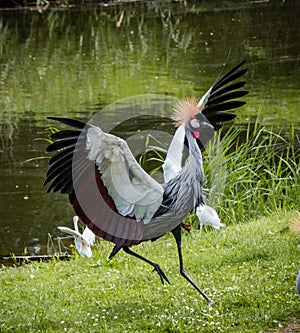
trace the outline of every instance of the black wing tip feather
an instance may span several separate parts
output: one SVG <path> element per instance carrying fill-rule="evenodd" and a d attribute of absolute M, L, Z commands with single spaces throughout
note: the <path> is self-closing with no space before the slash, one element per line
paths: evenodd
<path fill-rule="evenodd" d="M 246 62 L 246 59 L 243 59 L 234 66 L 223 75 L 217 81 L 221 80 L 228 77 L 229 76 L 233 73 L 238 71 Z M 249 69 L 243 69 L 247 71 Z"/>
<path fill-rule="evenodd" d="M 215 82 L 212 88 L 212 92 L 214 92 L 218 90 L 218 89 L 235 80 L 246 74 L 246 72 L 249 70 L 245 68 L 243 69 L 239 69 L 241 70 L 231 72 L 229 76 L 227 72 L 225 75 Z"/>
<path fill-rule="evenodd" d="M 241 69 L 240 68 L 245 64 L 246 60 L 247 59 L 245 59 L 241 61 L 234 66 L 224 74 L 219 77 L 213 85 L 212 88 L 212 92 L 219 89 L 220 87 L 225 85 L 229 82 L 233 81 L 238 78 L 244 75 L 248 70 L 247 68 Z"/>
<path fill-rule="evenodd" d="M 50 153 L 61 149 L 73 147 L 74 145 L 74 148 L 76 144 L 78 139 L 76 138 L 70 138 L 72 139 L 68 139 L 56 141 L 52 143 L 48 146 L 47 146 L 45 151 L 46 153 Z"/>
<path fill-rule="evenodd" d="M 83 129 L 87 124 L 81 121 L 69 118 L 62 117 L 48 116 L 47 119 L 54 120 L 62 123 L 69 126 L 79 129 Z"/>
<path fill-rule="evenodd" d="M 246 80 L 237 81 L 249 70 L 245 68 L 241 68 L 245 63 L 247 59 L 243 59 L 224 74 L 216 80 L 211 89 L 211 93 L 208 99 L 202 112 L 204 114 L 214 127 L 216 131 L 217 130 L 222 127 L 222 122 L 228 121 L 236 117 L 236 114 L 222 112 L 222 111 L 233 110 L 242 106 L 247 103 L 245 101 L 235 100 L 238 98 L 245 96 L 250 92 L 242 89 L 246 83 Z"/>
<path fill-rule="evenodd" d="M 232 110 L 240 107 L 246 104 L 246 101 L 232 100 L 231 101 L 227 101 L 216 104 L 208 105 L 205 109 L 205 111 L 214 115 L 216 115 L 221 111 Z M 209 118 L 211 116 L 207 116 L 209 120 Z"/>
<path fill-rule="evenodd" d="M 245 96 L 250 92 L 246 90 L 233 90 L 235 91 L 230 91 L 226 93 L 220 94 L 218 94 L 209 98 L 209 103 L 210 105 L 217 104 L 228 101 Z"/>
<path fill-rule="evenodd" d="M 58 192 L 70 194 L 73 190 L 72 175 L 72 162 L 73 154 L 79 138 L 84 128 L 89 125 L 81 121 L 62 117 L 54 117 L 50 116 L 46 119 L 54 120 L 77 129 L 63 130 L 56 132 L 50 135 L 50 140 L 55 141 L 46 148 L 46 153 L 50 153 L 57 152 L 49 161 L 49 166 L 43 186 L 49 185 L 47 192 Z"/>
<path fill-rule="evenodd" d="M 73 130 L 61 130 L 54 133 L 53 133 L 49 136 L 50 140 L 55 141 L 63 139 L 77 138 L 80 135 L 81 131 Z"/>

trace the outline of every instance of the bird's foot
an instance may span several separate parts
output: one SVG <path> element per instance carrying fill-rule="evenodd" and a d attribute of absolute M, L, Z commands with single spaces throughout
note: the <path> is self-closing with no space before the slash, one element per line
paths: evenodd
<path fill-rule="evenodd" d="M 155 264 L 153 265 L 154 269 L 153 271 L 156 271 L 158 274 L 161 280 L 161 281 L 163 285 L 165 281 L 169 284 L 171 284 L 169 280 L 163 271 L 158 264 Z"/>

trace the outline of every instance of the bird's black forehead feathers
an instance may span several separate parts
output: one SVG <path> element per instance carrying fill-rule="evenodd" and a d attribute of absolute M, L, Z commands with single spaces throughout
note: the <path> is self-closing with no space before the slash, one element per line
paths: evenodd
<path fill-rule="evenodd" d="M 205 122 L 209 124 L 210 124 L 209 120 L 207 119 L 205 115 L 200 112 L 196 114 L 195 118 L 201 123 L 201 122 Z"/>

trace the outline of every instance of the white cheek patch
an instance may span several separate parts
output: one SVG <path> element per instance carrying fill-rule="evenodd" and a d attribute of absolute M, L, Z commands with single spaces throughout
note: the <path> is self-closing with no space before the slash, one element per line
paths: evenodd
<path fill-rule="evenodd" d="M 194 128 L 199 128 L 200 126 L 200 125 L 197 119 L 193 119 L 190 121 L 190 125 Z"/>

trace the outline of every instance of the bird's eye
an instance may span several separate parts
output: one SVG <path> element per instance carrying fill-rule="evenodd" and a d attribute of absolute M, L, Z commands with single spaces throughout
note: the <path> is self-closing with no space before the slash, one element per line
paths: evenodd
<path fill-rule="evenodd" d="M 196 119 L 192 119 L 190 122 L 191 127 L 195 128 L 199 128 L 200 126 L 199 121 Z"/>

